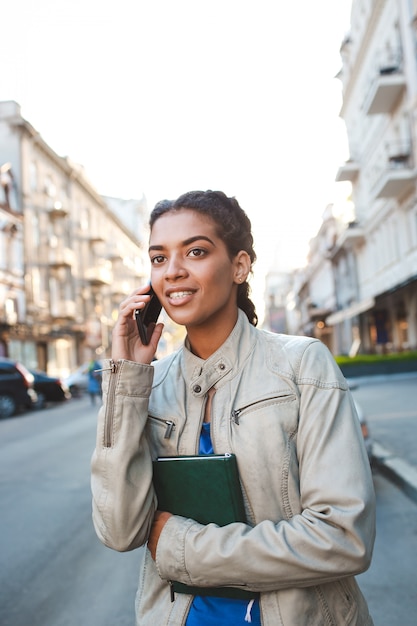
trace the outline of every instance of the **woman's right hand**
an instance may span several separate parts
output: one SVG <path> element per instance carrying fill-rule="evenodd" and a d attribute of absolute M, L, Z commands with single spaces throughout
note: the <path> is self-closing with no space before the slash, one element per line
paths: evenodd
<path fill-rule="evenodd" d="M 112 358 L 115 362 L 120 359 L 124 359 L 142 363 L 150 364 L 153 359 L 162 333 L 163 327 L 163 323 L 157 323 L 154 328 L 148 345 L 143 345 L 140 339 L 134 314 L 134 310 L 143 308 L 150 299 L 148 284 L 147 286 L 137 289 L 120 304 L 118 318 L 112 333 Z"/>
<path fill-rule="evenodd" d="M 168 520 L 172 515 L 171 513 L 162 511 L 156 511 L 155 514 L 147 546 L 151 553 L 153 560 L 156 560 L 156 553 L 158 541 L 163 528 Z"/>

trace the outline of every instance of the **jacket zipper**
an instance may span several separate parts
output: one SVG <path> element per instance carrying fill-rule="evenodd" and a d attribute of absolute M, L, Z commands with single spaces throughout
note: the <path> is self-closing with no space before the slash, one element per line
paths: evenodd
<path fill-rule="evenodd" d="M 170 597 L 171 603 L 175 601 L 175 594 L 173 586 L 173 581 L 168 581 L 170 589 Z"/>
<path fill-rule="evenodd" d="M 111 433 L 113 420 L 111 418 L 108 404 L 107 403 L 104 425 L 104 447 L 110 448 L 112 444 L 112 440 Z M 117 370 L 117 363 L 110 359 L 110 367 L 98 371 L 106 371 L 110 370 L 112 374 L 115 374 Z M 109 394 L 112 390 L 116 383 L 116 376 L 110 376 L 109 383 Z"/>
<path fill-rule="evenodd" d="M 104 437 L 104 447 L 111 447 L 112 443 L 111 431 L 112 427 L 112 420 L 109 413 L 108 404 L 107 406 L 105 418 Z M 156 420 L 165 424 L 166 428 L 164 436 L 164 439 L 169 439 L 172 433 L 175 428 L 175 424 L 172 420 L 168 420 L 152 416 L 152 418 Z M 117 363 L 110 359 L 110 366 L 97 371 L 111 371 L 112 374 L 116 374 L 117 370 Z M 112 391 L 116 383 L 116 376 L 110 376 L 109 383 L 109 395 Z"/>
<path fill-rule="evenodd" d="M 169 439 L 172 433 L 172 432 L 175 428 L 175 423 L 171 420 L 169 420 L 157 417 L 152 415 L 150 418 L 166 425 L 166 431 L 165 429 L 164 439 Z"/>
<path fill-rule="evenodd" d="M 247 410 L 252 408 L 259 404 L 263 404 L 267 405 L 275 403 L 280 399 L 285 398 L 290 396 L 275 396 L 270 398 L 259 400 L 249 404 L 241 408 L 232 410 L 231 416 L 235 424 L 239 426 L 239 422 L 241 414 Z"/>

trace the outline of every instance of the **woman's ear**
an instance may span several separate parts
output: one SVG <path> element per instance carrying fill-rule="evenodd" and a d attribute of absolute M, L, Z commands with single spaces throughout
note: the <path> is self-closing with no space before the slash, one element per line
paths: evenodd
<path fill-rule="evenodd" d="M 235 268 L 234 277 L 234 282 L 240 284 L 244 282 L 247 278 L 249 274 L 251 266 L 250 258 L 247 252 L 241 249 L 236 255 L 234 261 Z"/>

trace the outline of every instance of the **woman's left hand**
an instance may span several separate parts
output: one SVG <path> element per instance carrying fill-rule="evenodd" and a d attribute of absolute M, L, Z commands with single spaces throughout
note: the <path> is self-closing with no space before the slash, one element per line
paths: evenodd
<path fill-rule="evenodd" d="M 162 511 L 156 511 L 155 514 L 147 546 L 151 553 L 153 560 L 157 559 L 156 558 L 156 551 L 159 538 L 163 528 L 168 520 L 172 514 L 168 512 Z"/>

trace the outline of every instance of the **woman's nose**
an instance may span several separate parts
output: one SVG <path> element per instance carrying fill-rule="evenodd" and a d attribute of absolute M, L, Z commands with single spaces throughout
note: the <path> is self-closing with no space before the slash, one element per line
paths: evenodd
<path fill-rule="evenodd" d="M 186 275 L 186 271 L 183 265 L 177 257 L 171 257 L 166 267 L 165 278 L 170 280 L 174 280 L 178 277 L 182 277 Z"/>

